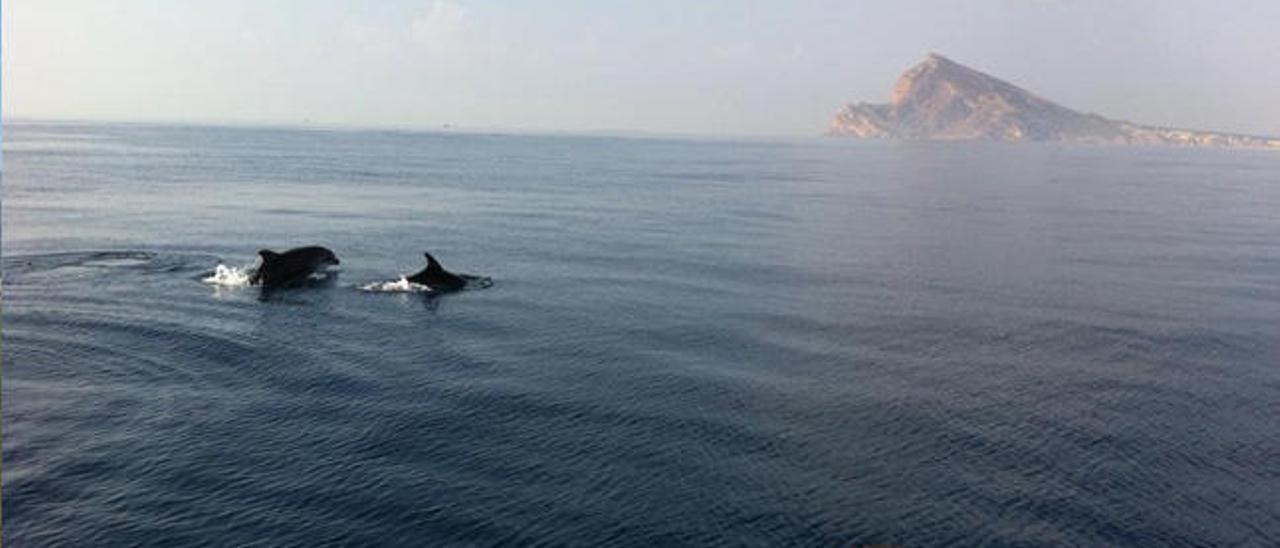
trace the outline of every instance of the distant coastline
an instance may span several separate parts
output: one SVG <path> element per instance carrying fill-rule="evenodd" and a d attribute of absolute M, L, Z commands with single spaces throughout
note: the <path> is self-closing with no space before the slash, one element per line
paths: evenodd
<path fill-rule="evenodd" d="M 897 81 L 889 103 L 879 104 L 862 103 L 846 105 L 838 111 L 830 124 L 828 135 L 872 139 L 980 140 L 1017 142 L 1030 141 L 1110 145 L 1153 145 L 1280 150 L 1280 138 L 1221 132 L 1151 126 L 1076 111 L 1042 98 L 1017 86 L 955 62 L 936 53 L 905 72 Z"/>

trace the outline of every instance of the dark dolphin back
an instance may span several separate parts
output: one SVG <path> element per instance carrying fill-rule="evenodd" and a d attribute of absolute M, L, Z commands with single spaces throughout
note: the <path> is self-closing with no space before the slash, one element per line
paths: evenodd
<path fill-rule="evenodd" d="M 309 246 L 293 249 L 280 253 L 265 249 L 258 251 L 261 261 L 250 281 L 263 286 L 273 286 L 297 282 L 314 272 L 321 267 L 328 264 L 339 264 L 339 260 L 331 250 L 320 246 Z"/>
<path fill-rule="evenodd" d="M 466 280 L 444 269 L 442 265 L 429 253 L 424 253 L 427 263 L 426 267 L 421 271 L 405 279 L 410 282 L 426 286 L 439 291 L 451 291 L 461 289 L 466 285 Z"/>

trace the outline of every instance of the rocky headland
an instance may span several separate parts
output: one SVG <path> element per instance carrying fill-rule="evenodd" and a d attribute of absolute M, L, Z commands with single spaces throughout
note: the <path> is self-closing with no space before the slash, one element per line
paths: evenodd
<path fill-rule="evenodd" d="M 850 103 L 838 111 L 830 125 L 829 135 L 864 138 L 1065 142 L 1087 144 L 1161 145 L 1280 149 L 1280 138 L 1147 126 L 1072 110 L 1040 97 L 1010 83 L 962 65 L 937 54 L 930 54 L 925 60 L 906 71 L 898 80 L 887 104 Z"/>

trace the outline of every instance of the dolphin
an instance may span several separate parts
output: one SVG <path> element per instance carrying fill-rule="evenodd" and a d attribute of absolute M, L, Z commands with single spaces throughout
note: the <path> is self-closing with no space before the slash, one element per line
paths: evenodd
<path fill-rule="evenodd" d="M 275 287 L 297 283 L 316 271 L 328 265 L 336 265 L 341 263 L 331 250 L 320 246 L 306 246 L 279 253 L 266 249 L 257 252 L 261 259 L 259 266 L 250 276 L 250 284 L 266 287 Z"/>
<path fill-rule="evenodd" d="M 428 265 L 421 271 L 405 278 L 410 282 L 430 287 L 433 291 L 446 292 L 456 291 L 466 287 L 467 279 L 444 269 L 430 253 L 424 253 Z"/>

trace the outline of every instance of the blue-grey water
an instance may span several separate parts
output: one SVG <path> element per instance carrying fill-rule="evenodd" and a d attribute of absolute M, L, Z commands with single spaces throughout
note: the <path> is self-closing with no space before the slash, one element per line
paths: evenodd
<path fill-rule="evenodd" d="M 1255 546 L 1280 545 L 1280 154 L 1266 152 L 792 140 L 718 140 L 24 123 L 5 125 L 3 139 L 3 539 L 5 546 L 345 545 L 844 546 L 861 544 Z M 252 264 L 257 249 L 326 244 L 344 260 L 329 282 L 272 293 L 202 282 L 216 266 Z M 492 287 L 443 296 L 360 291 L 359 286 L 418 270 L 428 249 L 451 269 L 491 277 Z"/>

